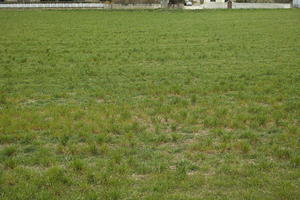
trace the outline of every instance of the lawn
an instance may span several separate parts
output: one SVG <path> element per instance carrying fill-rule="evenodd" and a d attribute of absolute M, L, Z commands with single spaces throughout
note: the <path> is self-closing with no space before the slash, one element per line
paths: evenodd
<path fill-rule="evenodd" d="M 222 10 L 200 11 L 112 11 L 90 10 L 0 10 L 0 199 L 105 199 L 152 199 L 193 200 L 226 199 L 300 199 L 300 32 L 300 9 L 283 10 Z"/>

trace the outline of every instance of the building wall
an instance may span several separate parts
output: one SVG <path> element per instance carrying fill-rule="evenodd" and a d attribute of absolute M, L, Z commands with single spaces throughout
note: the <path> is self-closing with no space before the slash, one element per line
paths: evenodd
<path fill-rule="evenodd" d="M 205 9 L 217 9 L 222 8 L 220 9 L 227 8 L 227 1 L 225 4 L 225 1 L 221 1 L 223 2 L 204 2 L 203 7 Z"/>
<path fill-rule="evenodd" d="M 233 3 L 232 8 L 243 9 L 256 9 L 261 8 L 270 9 L 287 8 L 291 8 L 291 4 L 287 3 Z"/>
<path fill-rule="evenodd" d="M 291 4 L 287 3 L 237 3 L 233 2 L 232 4 L 232 8 L 235 9 L 274 9 L 291 8 Z M 226 9 L 227 7 L 227 2 L 225 3 L 218 3 L 211 2 L 207 3 L 204 3 L 200 9 Z"/>
<path fill-rule="evenodd" d="M 293 0 L 293 4 L 292 2 L 294 8 L 300 8 L 300 0 Z"/>
<path fill-rule="evenodd" d="M 105 8 L 118 9 L 154 9 L 161 8 L 161 4 L 126 4 L 128 5 L 120 4 L 107 4 L 106 3 Z"/>

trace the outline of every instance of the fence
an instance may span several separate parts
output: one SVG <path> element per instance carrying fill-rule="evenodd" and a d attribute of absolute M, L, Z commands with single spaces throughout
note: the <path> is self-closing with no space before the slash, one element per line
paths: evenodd
<path fill-rule="evenodd" d="M 100 3 L 35 3 L 23 4 L 17 3 L 19 4 L 0 4 L 0 8 L 104 8 L 104 4 Z"/>
<path fill-rule="evenodd" d="M 12 4 L 4 3 L 5 4 L 0 4 L 0 8 L 97 8 L 116 9 L 154 9 L 161 8 L 161 4 L 112 4 L 92 3 L 24 3 L 16 3 Z"/>
<path fill-rule="evenodd" d="M 12 4 L 4 3 L 5 4 L 0 4 L 0 8 L 95 8 L 118 9 L 156 9 L 161 8 L 162 4 L 113 4 L 91 3 L 24 3 L 16 3 Z M 234 9 L 261 9 L 259 8 L 267 9 L 290 8 L 292 7 L 292 4 L 282 3 L 237 3 L 233 2 L 232 7 Z M 201 5 L 197 6 L 188 6 L 184 8 L 186 9 L 227 9 L 227 3 L 216 3 L 210 2 L 212 3 L 205 3 Z M 294 0 L 293 7 L 300 7 L 300 0 Z"/>

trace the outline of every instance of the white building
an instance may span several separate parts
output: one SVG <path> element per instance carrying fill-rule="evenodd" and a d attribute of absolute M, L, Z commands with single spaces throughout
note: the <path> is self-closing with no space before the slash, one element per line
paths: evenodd
<path fill-rule="evenodd" d="M 298 8 L 300 8 L 300 0 L 293 0 L 293 7 Z"/>
<path fill-rule="evenodd" d="M 211 3 L 209 2 L 222 3 L 227 2 L 227 0 L 204 0 L 204 3 Z"/>

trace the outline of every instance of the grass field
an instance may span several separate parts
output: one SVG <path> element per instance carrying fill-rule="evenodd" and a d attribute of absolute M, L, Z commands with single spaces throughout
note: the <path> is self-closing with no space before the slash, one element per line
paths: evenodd
<path fill-rule="evenodd" d="M 171 199 L 175 200 L 200 199 L 300 199 L 300 130 L 299 126 L 300 104 L 300 9 L 283 10 L 181 11 L 109 11 L 85 10 L 0 10 L 0 199 L 154 199 Z"/>

